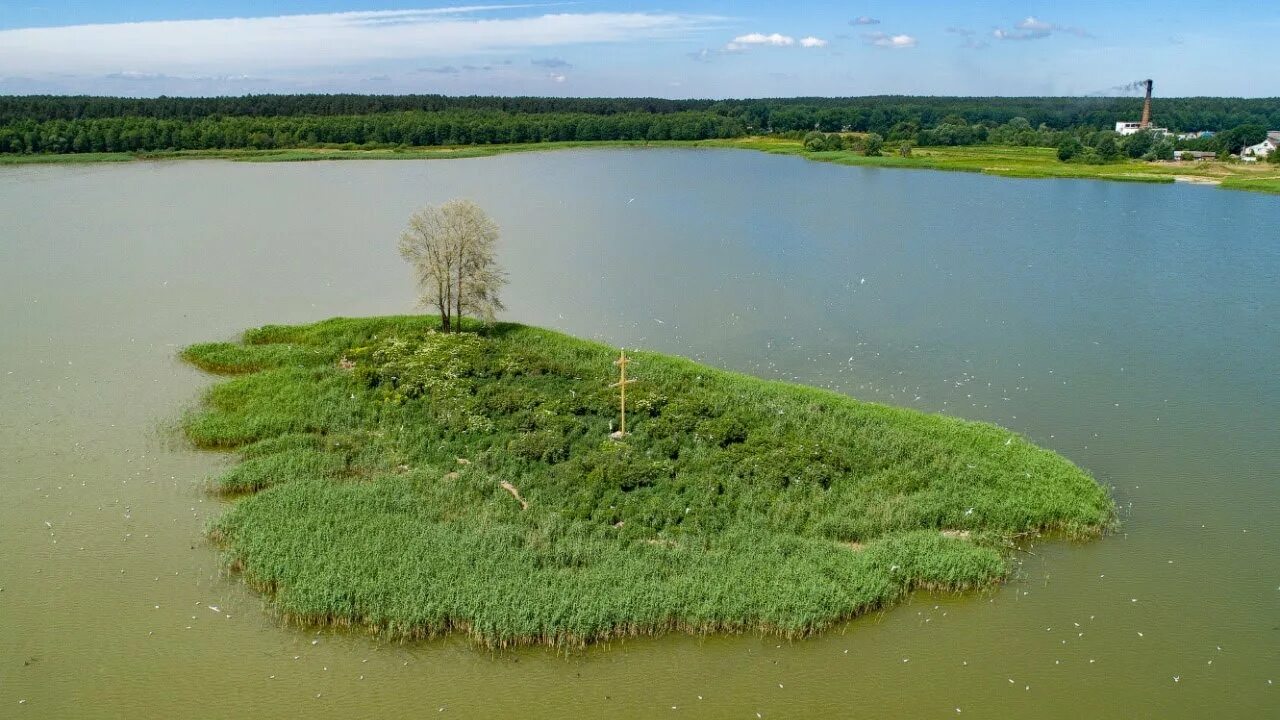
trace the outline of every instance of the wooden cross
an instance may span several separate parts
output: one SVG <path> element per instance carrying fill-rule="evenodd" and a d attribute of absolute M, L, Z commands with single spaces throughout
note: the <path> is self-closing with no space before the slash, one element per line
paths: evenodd
<path fill-rule="evenodd" d="M 620 351 L 620 357 L 613 363 L 619 367 L 620 375 L 619 381 L 610 385 L 610 387 L 618 387 L 620 390 L 620 405 L 621 417 L 620 430 L 612 435 L 616 440 L 626 436 L 625 403 L 626 405 L 626 386 L 636 380 L 626 378 L 626 368 L 630 360 L 625 353 L 625 347 Z"/>

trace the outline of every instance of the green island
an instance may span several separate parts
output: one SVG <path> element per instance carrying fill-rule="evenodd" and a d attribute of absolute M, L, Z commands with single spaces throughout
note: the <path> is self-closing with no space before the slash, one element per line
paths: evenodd
<path fill-rule="evenodd" d="M 183 421 L 184 432 L 198 448 L 236 451 L 239 460 L 212 482 L 230 506 L 208 529 L 232 569 L 270 598 L 284 619 L 309 626 L 348 626 L 403 639 L 460 633 L 491 647 L 536 644 L 563 646 L 665 632 L 764 632 L 797 638 L 900 600 L 915 590 L 960 591 L 994 586 L 1013 572 L 1018 539 L 1044 534 L 1076 539 L 1096 537 L 1115 523 L 1115 508 L 1107 491 L 1073 463 L 1001 427 L 859 401 L 834 392 L 754 378 L 647 351 L 631 354 L 626 437 L 612 438 L 618 410 L 616 349 L 530 326 L 464 321 L 461 332 L 443 333 L 435 316 L 398 316 L 263 327 L 245 332 L 241 341 L 191 345 L 182 357 L 205 371 L 227 375 Z"/>

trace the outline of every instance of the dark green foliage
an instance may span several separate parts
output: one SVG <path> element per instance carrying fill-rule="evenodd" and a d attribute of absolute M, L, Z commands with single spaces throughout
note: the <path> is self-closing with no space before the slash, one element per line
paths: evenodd
<path fill-rule="evenodd" d="M 261 150 L 299 148 L 390 148 L 401 146 L 477 145 L 604 140 L 694 140 L 742 136 L 744 129 L 735 119 L 706 112 L 595 114 L 572 113 L 516 114 L 503 112 L 450 110 L 437 112 L 401 112 L 348 116 L 211 116 L 177 119 L 129 116 L 47 120 L 17 120 L 0 127 L 0 153 L 56 153 L 247 149 Z"/>
<path fill-rule="evenodd" d="M 1121 154 L 1120 148 L 1113 133 L 1105 133 L 1100 136 L 1093 148 L 1096 152 L 1098 157 L 1105 161 L 1119 158 Z"/>
<path fill-rule="evenodd" d="M 821 151 L 835 151 L 844 149 L 845 145 L 841 136 L 837 133 L 825 133 L 817 131 L 812 131 L 803 136 L 803 142 L 805 149 L 812 152 Z"/>
<path fill-rule="evenodd" d="M 1260 124 L 1251 124 L 1232 128 L 1218 134 L 1211 139 L 1219 149 L 1227 153 L 1234 154 L 1240 153 L 1243 148 L 1262 142 L 1266 136 L 1268 127 Z"/>
<path fill-rule="evenodd" d="M 1077 138 L 1073 136 L 1066 136 L 1058 146 L 1057 158 L 1061 161 L 1068 162 L 1074 159 L 1079 155 L 1083 148 L 1081 144 Z"/>
<path fill-rule="evenodd" d="M 1152 147 L 1146 155 L 1145 154 L 1143 159 L 1165 161 L 1172 161 L 1174 158 L 1174 143 L 1166 138 L 1162 138 L 1154 143 Z"/>
<path fill-rule="evenodd" d="M 1156 142 L 1153 133 L 1147 130 L 1143 130 L 1127 137 L 1124 142 L 1124 152 L 1128 157 L 1136 159 L 1141 158 L 1150 152 Z"/>
<path fill-rule="evenodd" d="M 948 146 L 976 144 L 987 136 L 981 127 L 962 124 L 941 124 L 934 128 L 922 130 L 917 134 L 916 141 L 920 146 Z"/>
<path fill-rule="evenodd" d="M 219 98 L 0 97 L 0 153 L 83 153 L 199 150 L 318 148 L 394 148 L 404 146 L 473 145 L 604 140 L 688 140 L 809 131 L 875 133 L 892 142 L 911 140 L 921 145 L 989 144 L 1055 147 L 1064 131 L 1082 133 L 1112 128 L 1115 122 L 1140 116 L 1140 98 L 986 98 L 893 96 L 719 100 L 667 100 L 651 98 L 579 98 L 320 95 L 263 95 Z M 1280 128 L 1280 98 L 1163 98 L 1157 104 L 1158 123 L 1174 129 L 1223 131 L 1244 126 Z M 1235 151 L 1257 132 L 1213 138 L 1215 150 L 1224 142 Z"/>
<path fill-rule="evenodd" d="M 1105 491 L 1074 465 L 1002 428 L 860 402 L 831 392 L 753 379 L 667 356 L 635 353 L 627 440 L 607 439 L 617 412 L 612 349 L 543 330 L 510 324 L 468 325 L 466 334 L 438 334 L 436 317 L 337 319 L 300 327 L 271 326 L 248 332 L 243 345 L 193 345 L 183 355 L 199 366 L 244 373 L 210 389 L 204 409 L 186 420 L 188 437 L 202 447 L 238 448 L 242 459 L 217 481 L 222 492 L 248 493 L 211 530 L 249 582 L 269 593 L 286 616 L 299 622 L 367 625 L 395 635 L 421 636 L 460 630 L 488 644 L 581 642 L 637 633 L 763 629 L 789 635 L 806 634 L 921 588 L 960 589 L 988 585 L 1006 575 L 1003 546 L 1016 535 L 1046 531 L 1091 537 L 1112 522 L 1113 506 Z M 503 483 L 520 492 L 525 510 Z"/>

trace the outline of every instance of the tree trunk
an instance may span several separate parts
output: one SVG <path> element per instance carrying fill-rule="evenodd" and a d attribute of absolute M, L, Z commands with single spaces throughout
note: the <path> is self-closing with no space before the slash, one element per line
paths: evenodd
<path fill-rule="evenodd" d="M 452 306 L 452 285 L 449 270 L 446 268 L 442 282 L 441 299 L 442 310 L 441 315 L 443 333 L 448 333 L 452 331 L 450 321 Z"/>
<path fill-rule="evenodd" d="M 461 255 L 460 253 L 457 275 L 457 289 L 455 321 L 457 331 L 461 331 L 462 313 L 463 289 L 463 264 Z"/>

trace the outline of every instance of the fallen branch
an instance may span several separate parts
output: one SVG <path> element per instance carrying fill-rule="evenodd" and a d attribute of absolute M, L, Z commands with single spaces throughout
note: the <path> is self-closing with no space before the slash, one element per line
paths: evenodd
<path fill-rule="evenodd" d="M 528 502 L 522 498 L 517 488 L 505 480 L 500 482 L 500 486 L 514 497 L 520 504 L 523 511 L 528 509 Z"/>

